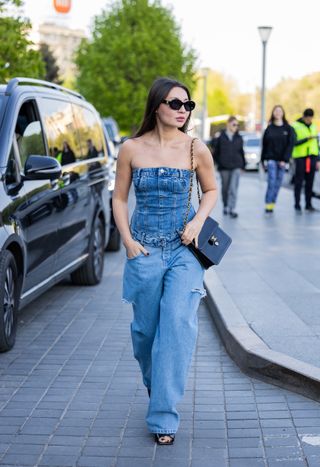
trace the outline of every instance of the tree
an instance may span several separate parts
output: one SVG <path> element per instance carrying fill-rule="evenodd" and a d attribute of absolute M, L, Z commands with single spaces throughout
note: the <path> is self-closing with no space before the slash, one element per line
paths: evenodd
<path fill-rule="evenodd" d="M 93 103 L 103 116 L 112 115 L 118 122 L 122 130 L 128 131 L 136 129 L 142 118 L 148 89 L 154 80 L 160 76 L 170 76 L 182 81 L 192 88 L 194 84 L 194 77 L 195 53 L 193 49 L 186 46 L 182 43 L 179 29 L 170 10 L 162 6 L 158 0 L 120 0 L 112 2 L 110 7 L 99 16 L 95 18 L 92 41 L 83 40 L 76 56 L 76 61 L 79 71 L 77 82 L 78 89 Z"/>
<path fill-rule="evenodd" d="M 231 79 L 225 76 L 221 73 L 210 69 L 207 76 L 207 103 L 208 115 L 209 117 L 235 113 L 237 110 L 235 107 L 235 99 L 238 94 L 237 92 L 236 83 Z M 200 114 L 203 100 L 203 79 L 200 74 L 197 77 L 197 86 L 194 94 L 194 98 L 199 105 L 197 107 Z"/>
<path fill-rule="evenodd" d="M 267 111 L 269 115 L 273 106 L 279 104 L 283 105 L 290 122 L 300 117 L 304 109 L 308 107 L 314 108 L 317 117 L 319 106 L 320 108 L 320 72 L 316 72 L 297 79 L 290 78 L 281 80 L 277 85 L 268 92 L 267 97 Z"/>
<path fill-rule="evenodd" d="M 59 78 L 59 68 L 56 63 L 56 60 L 51 50 L 48 45 L 49 44 L 44 43 L 40 43 L 40 52 L 42 56 L 42 58 L 45 64 L 45 78 L 46 80 L 54 83 L 61 84 L 61 80 Z"/>
<path fill-rule="evenodd" d="M 4 0 L 0 2 L 0 36 L 2 39 L 0 43 L 0 82 L 4 82 L 15 76 L 22 76 L 38 78 L 43 78 L 44 74 L 44 65 L 39 51 L 34 49 L 32 41 L 28 38 L 28 34 L 31 28 L 30 22 L 18 15 L 10 16 L 8 12 L 8 8 L 19 7 L 23 4 L 21 0 Z"/>
<path fill-rule="evenodd" d="M 1 14 L 4 12 L 6 8 L 13 7 L 13 8 L 17 7 L 21 7 L 23 3 L 23 0 L 0 0 L 0 10 Z"/>

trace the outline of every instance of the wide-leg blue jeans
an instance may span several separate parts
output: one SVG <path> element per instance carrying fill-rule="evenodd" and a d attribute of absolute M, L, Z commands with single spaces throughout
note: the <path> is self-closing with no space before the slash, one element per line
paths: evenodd
<path fill-rule="evenodd" d="M 205 294 L 203 287 L 203 280 L 204 270 L 198 261 L 185 245 L 179 239 L 171 242 L 164 242 L 163 246 L 144 245 L 149 252 L 149 256 L 139 255 L 126 261 L 123 284 L 123 300 L 132 304 L 134 316 L 131 325 L 131 330 L 134 355 L 140 366 L 145 386 L 151 390 L 151 394 L 148 412 L 146 418 L 148 429 L 153 433 L 175 433 L 179 425 L 179 416 L 176 406 L 182 397 L 184 392 L 188 372 L 196 342 L 198 326 L 197 312 L 200 300 Z"/>
<path fill-rule="evenodd" d="M 266 194 L 265 199 L 266 204 L 275 203 L 282 183 L 283 177 L 285 173 L 285 167 L 281 166 L 279 162 L 272 160 L 268 160 L 267 166 L 268 170 L 268 181 L 267 190 Z"/>

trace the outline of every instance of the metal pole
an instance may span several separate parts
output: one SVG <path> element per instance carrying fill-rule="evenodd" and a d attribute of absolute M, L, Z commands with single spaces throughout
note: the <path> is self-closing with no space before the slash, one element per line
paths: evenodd
<path fill-rule="evenodd" d="M 203 97 L 202 116 L 202 129 L 201 127 L 202 132 L 201 136 L 203 141 L 205 140 L 206 118 L 207 118 L 207 69 L 204 69 L 203 82 Z"/>
<path fill-rule="evenodd" d="M 267 43 L 266 41 L 262 41 L 263 51 L 262 72 L 262 78 L 261 99 L 261 133 L 263 133 L 265 126 L 265 90 L 266 60 L 266 47 Z"/>

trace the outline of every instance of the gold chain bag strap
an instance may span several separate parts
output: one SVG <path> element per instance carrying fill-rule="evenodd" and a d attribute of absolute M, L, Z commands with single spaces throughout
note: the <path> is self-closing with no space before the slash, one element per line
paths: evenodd
<path fill-rule="evenodd" d="M 232 240 L 219 226 L 219 225 L 215 220 L 210 217 L 208 217 L 205 221 L 199 235 L 198 242 L 198 249 L 193 242 L 187 246 L 196 257 L 204 268 L 207 269 L 212 266 L 219 264 L 222 258 L 231 244 Z M 187 208 L 184 220 L 183 228 L 183 232 L 185 231 L 191 207 L 191 203 L 193 186 L 194 175 L 196 175 L 198 201 L 200 206 L 201 200 L 199 182 L 194 166 L 194 142 L 197 138 L 193 138 L 191 144 L 190 156 L 191 158 L 191 164 L 190 183 L 189 187 Z"/>
<path fill-rule="evenodd" d="M 183 228 L 183 232 L 184 232 L 187 224 L 189 214 L 191 207 L 191 203 L 193 186 L 193 182 L 195 173 L 194 166 L 194 141 L 198 138 L 193 138 L 191 142 L 190 157 L 191 155 L 191 166 L 190 183 L 189 187 L 188 200 L 187 209 L 184 220 Z M 197 187 L 197 191 L 199 204 L 200 206 L 201 200 L 200 192 L 199 185 L 199 184 L 197 176 L 196 177 Z"/>

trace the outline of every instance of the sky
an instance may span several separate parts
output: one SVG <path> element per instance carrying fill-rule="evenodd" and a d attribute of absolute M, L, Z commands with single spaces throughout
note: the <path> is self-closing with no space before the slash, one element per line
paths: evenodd
<path fill-rule="evenodd" d="M 162 5 L 170 7 L 181 29 L 183 41 L 196 49 L 199 58 L 198 63 L 200 67 L 208 67 L 221 72 L 234 79 L 242 92 L 251 92 L 261 84 L 262 66 L 262 47 L 257 27 L 262 25 L 272 26 L 273 28 L 267 47 L 267 69 L 266 84 L 269 89 L 283 78 L 298 78 L 306 74 L 320 70 L 319 30 L 320 12 L 320 0 L 307 0 L 305 4 L 292 0 L 195 0 L 162 0 Z M 66 15 L 56 14 L 53 7 L 53 0 L 25 0 L 25 13 L 35 25 L 45 20 L 53 19 L 74 28 L 84 29 L 89 33 L 93 17 L 101 12 L 109 0 L 72 0 L 71 12 Z"/>

